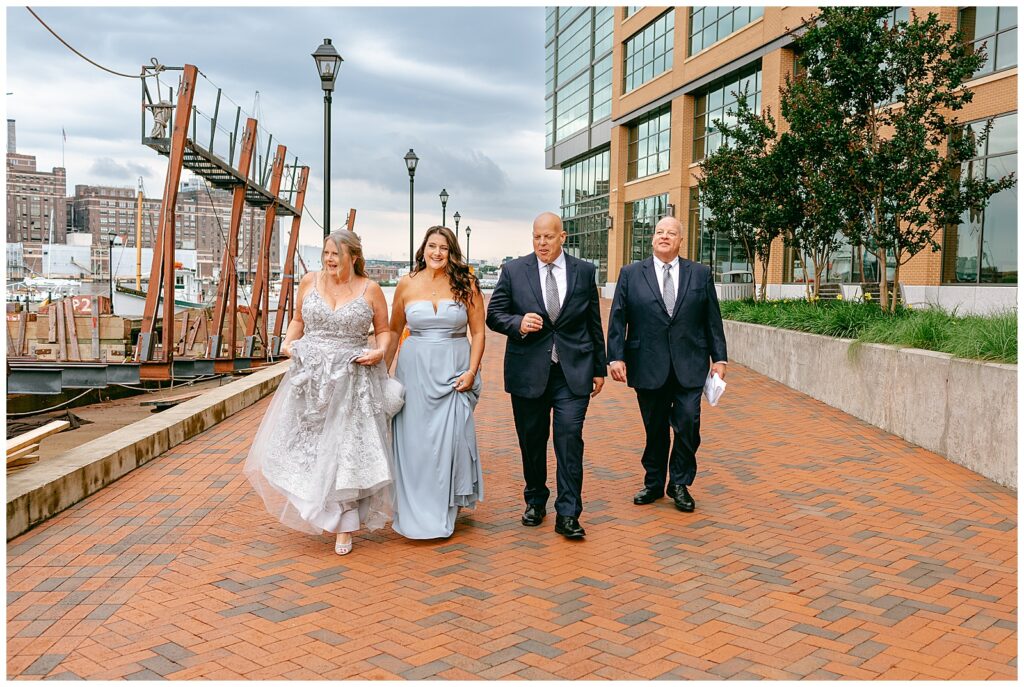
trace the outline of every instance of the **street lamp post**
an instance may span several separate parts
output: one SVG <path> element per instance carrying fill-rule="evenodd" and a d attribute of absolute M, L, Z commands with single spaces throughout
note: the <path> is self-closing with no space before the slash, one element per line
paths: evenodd
<path fill-rule="evenodd" d="M 414 267 L 414 251 L 413 247 L 414 235 L 414 176 L 419 159 L 414 152 L 414 150 L 410 148 L 408 152 L 404 157 L 409 175 L 410 185 L 410 199 L 409 222 L 410 226 L 409 233 L 409 269 L 411 274 Z"/>
<path fill-rule="evenodd" d="M 447 193 L 446 189 L 442 189 L 441 193 L 439 195 L 441 201 L 442 207 L 442 226 L 445 226 L 446 216 L 446 205 L 449 198 L 449 194 Z"/>
<path fill-rule="evenodd" d="M 455 231 L 456 239 L 459 240 L 459 224 L 461 217 L 460 212 L 456 211 L 453 216 L 455 224 Z"/>
<path fill-rule="evenodd" d="M 325 238 L 330 234 L 330 188 L 331 166 L 331 116 L 332 94 L 338 69 L 343 60 L 334 47 L 330 38 L 325 38 L 323 42 L 312 55 L 316 63 L 324 95 L 324 219 L 323 230 Z"/>
<path fill-rule="evenodd" d="M 465 231 L 467 240 L 466 251 L 466 261 L 467 265 L 470 265 L 469 250 L 470 240 L 471 228 L 468 224 Z"/>
<path fill-rule="evenodd" d="M 108 268 L 110 285 L 109 283 L 109 295 L 111 304 L 111 308 L 113 308 L 114 291 L 113 256 L 113 250 L 115 238 L 114 235 L 110 235 L 108 239 Z M 173 279 L 173 275 L 168 278 Z"/>

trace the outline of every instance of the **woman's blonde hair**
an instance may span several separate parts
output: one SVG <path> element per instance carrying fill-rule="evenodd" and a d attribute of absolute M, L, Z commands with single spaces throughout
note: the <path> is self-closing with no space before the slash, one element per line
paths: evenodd
<path fill-rule="evenodd" d="M 340 252 L 343 246 L 350 256 L 355 259 L 354 266 L 354 273 L 358 276 L 365 277 L 365 262 L 359 237 L 353 232 L 346 229 L 338 229 L 327 236 L 324 240 L 324 245 L 326 246 L 327 241 L 332 241 Z"/>

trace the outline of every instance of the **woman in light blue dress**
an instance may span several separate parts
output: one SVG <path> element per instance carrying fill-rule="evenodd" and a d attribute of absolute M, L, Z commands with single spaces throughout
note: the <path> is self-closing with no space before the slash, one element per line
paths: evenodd
<path fill-rule="evenodd" d="M 393 335 L 388 357 L 389 366 L 402 333 L 408 324 L 409 334 L 401 344 L 394 376 L 405 385 L 405 405 L 393 420 L 393 450 L 395 470 L 395 513 L 392 527 L 398 534 L 411 539 L 445 538 L 451 536 L 460 507 L 472 507 L 483 498 L 483 483 L 473 414 L 481 389 L 479 370 L 484 351 L 485 311 L 478 281 L 463 261 L 456 237 L 447 227 L 431 226 L 417 252 L 414 271 L 400 280 L 394 296 L 390 325 Z"/>

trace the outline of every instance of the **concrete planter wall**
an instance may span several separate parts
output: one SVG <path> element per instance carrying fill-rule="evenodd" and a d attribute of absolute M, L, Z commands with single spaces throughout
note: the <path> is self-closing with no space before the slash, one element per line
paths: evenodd
<path fill-rule="evenodd" d="M 1017 490 L 1017 366 L 960 359 L 944 353 L 866 343 L 850 353 L 852 341 L 726 320 L 725 327 L 730 359 L 860 419 L 943 456 L 1003 486 Z"/>

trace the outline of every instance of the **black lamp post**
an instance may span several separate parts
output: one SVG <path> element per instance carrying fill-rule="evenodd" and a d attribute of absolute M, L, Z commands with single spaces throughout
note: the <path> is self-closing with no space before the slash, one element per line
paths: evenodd
<path fill-rule="evenodd" d="M 442 226 L 445 226 L 446 216 L 446 205 L 449 198 L 449 194 L 447 193 L 446 189 L 442 189 L 441 193 L 439 195 L 441 201 L 442 207 Z"/>
<path fill-rule="evenodd" d="M 111 304 L 111 308 L 113 308 L 114 288 L 113 259 L 113 250 L 115 238 L 114 235 L 110 235 L 108 239 L 108 268 L 110 285 L 109 283 L 109 293 Z M 174 279 L 173 275 L 167 278 Z"/>
<path fill-rule="evenodd" d="M 456 211 L 453 216 L 455 224 L 455 231 L 456 239 L 459 240 L 459 224 L 461 217 L 460 212 Z"/>
<path fill-rule="evenodd" d="M 467 265 L 470 265 L 469 251 L 471 228 L 468 224 L 466 230 L 466 237 L 467 241 L 466 250 L 466 261 Z"/>
<path fill-rule="evenodd" d="M 331 166 L 331 110 L 332 98 L 337 72 L 343 59 L 333 46 L 331 38 L 325 38 L 323 42 L 312 55 L 316 63 L 324 95 L 324 218 L 323 231 L 326 238 L 330 233 L 330 188 Z"/>
<path fill-rule="evenodd" d="M 413 246 L 414 236 L 414 221 L 413 217 L 414 211 L 414 176 L 417 164 L 419 159 L 414 152 L 414 150 L 410 148 L 408 152 L 404 157 L 408 170 L 410 182 L 410 202 L 409 221 L 410 225 L 409 236 L 409 268 L 411 273 L 414 267 L 414 250 Z"/>

